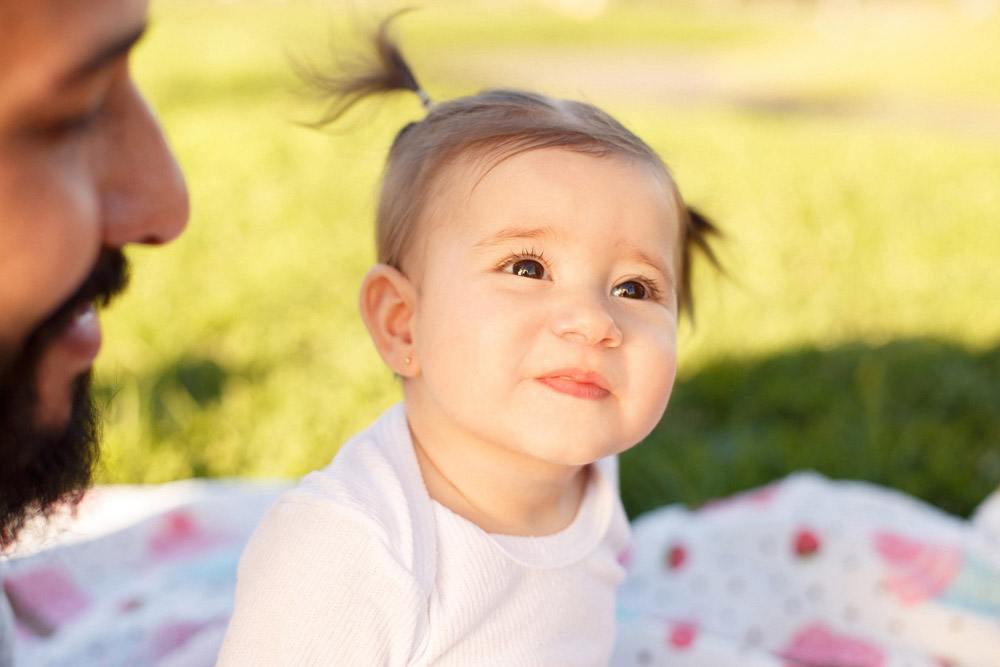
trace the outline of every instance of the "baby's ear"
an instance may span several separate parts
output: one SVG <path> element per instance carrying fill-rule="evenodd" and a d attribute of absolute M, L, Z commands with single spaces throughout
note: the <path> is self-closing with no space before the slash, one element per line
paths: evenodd
<path fill-rule="evenodd" d="M 419 373 L 419 364 L 413 349 L 411 326 L 414 304 L 414 289 L 409 279 L 398 270 L 386 264 L 377 264 L 366 275 L 360 288 L 359 307 L 363 321 L 380 355 L 388 367 L 398 375 L 408 378 Z"/>

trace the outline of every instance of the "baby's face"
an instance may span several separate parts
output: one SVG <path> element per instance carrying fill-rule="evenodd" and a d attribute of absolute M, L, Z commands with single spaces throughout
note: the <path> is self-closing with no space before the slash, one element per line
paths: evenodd
<path fill-rule="evenodd" d="M 491 450 L 484 460 L 497 456 L 529 465 L 579 466 L 629 448 L 649 433 L 665 409 L 675 377 L 679 222 L 676 203 L 653 169 L 620 159 L 595 157 L 558 149 L 541 149 L 517 155 L 486 170 L 466 164 L 449 170 L 409 272 L 417 291 L 412 331 L 418 373 L 404 384 L 411 424 L 418 439 L 449 438 L 458 446 Z"/>

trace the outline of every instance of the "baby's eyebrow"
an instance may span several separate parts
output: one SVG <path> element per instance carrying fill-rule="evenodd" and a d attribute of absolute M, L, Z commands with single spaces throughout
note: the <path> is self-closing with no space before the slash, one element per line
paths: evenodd
<path fill-rule="evenodd" d="M 675 279 L 673 274 L 667 267 L 661 259 L 639 248 L 632 248 L 625 256 L 626 258 L 649 267 L 663 276 L 668 283 L 668 288 L 672 289 L 675 284 Z"/>
<path fill-rule="evenodd" d="M 474 249 L 478 250 L 494 248 L 494 247 L 507 244 L 512 241 L 539 240 L 552 239 L 558 235 L 551 228 L 547 227 L 513 227 L 505 228 L 476 243 Z"/>

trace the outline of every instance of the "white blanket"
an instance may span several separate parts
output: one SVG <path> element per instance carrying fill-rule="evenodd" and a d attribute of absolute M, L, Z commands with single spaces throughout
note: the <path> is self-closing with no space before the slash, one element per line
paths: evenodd
<path fill-rule="evenodd" d="M 628 578 L 620 591 L 615 665 L 883 667 L 1000 667 L 1000 495 L 990 498 L 970 522 L 952 517 L 900 493 L 858 482 L 834 482 L 803 472 L 763 488 L 693 510 L 671 505 L 636 519 Z M 266 508 L 291 484 L 225 480 L 192 480 L 156 486 L 97 487 L 88 493 L 75 518 L 61 517 L 49 531 L 29 531 L 4 569 L 4 585 L 18 616 L 17 666 L 146 665 L 195 667 L 213 665 L 231 610 L 236 567 L 243 545 Z"/>

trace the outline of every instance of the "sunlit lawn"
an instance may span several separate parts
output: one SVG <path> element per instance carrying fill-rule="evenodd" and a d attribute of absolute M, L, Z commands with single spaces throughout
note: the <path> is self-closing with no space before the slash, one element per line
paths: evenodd
<path fill-rule="evenodd" d="M 663 153 L 688 199 L 717 219 L 728 234 L 722 251 L 729 277 L 699 273 L 697 327 L 681 331 L 682 375 L 672 405 L 655 436 L 623 460 L 623 488 L 631 512 L 675 499 L 694 502 L 766 481 L 800 467 L 894 484 L 962 513 L 1000 479 L 1000 353 L 1000 269 L 1000 65 L 994 55 L 1000 24 L 917 13 L 817 20 L 800 12 L 713 13 L 625 6 L 596 21 L 582 22 L 526 4 L 500 12 L 441 2 L 400 18 L 397 30 L 433 97 L 457 95 L 498 84 L 530 86 L 599 102 Z M 355 291 L 372 258 L 371 223 L 374 191 L 388 143 L 401 125 L 421 116 L 417 101 L 406 95 L 351 115 L 341 131 L 325 134 L 302 128 L 321 108 L 297 94 L 288 58 L 324 58 L 331 41 L 349 50 L 352 20 L 370 26 L 378 14 L 301 1 L 224 3 L 165 0 L 154 4 L 154 26 L 139 54 L 136 72 L 168 131 L 190 183 L 194 216 L 184 238 L 167 249 L 135 250 L 134 288 L 105 318 L 108 343 L 98 365 L 107 408 L 104 481 L 160 481 L 189 476 L 298 476 L 329 461 L 339 444 L 399 397 L 399 387 L 378 359 L 355 313 Z"/>

